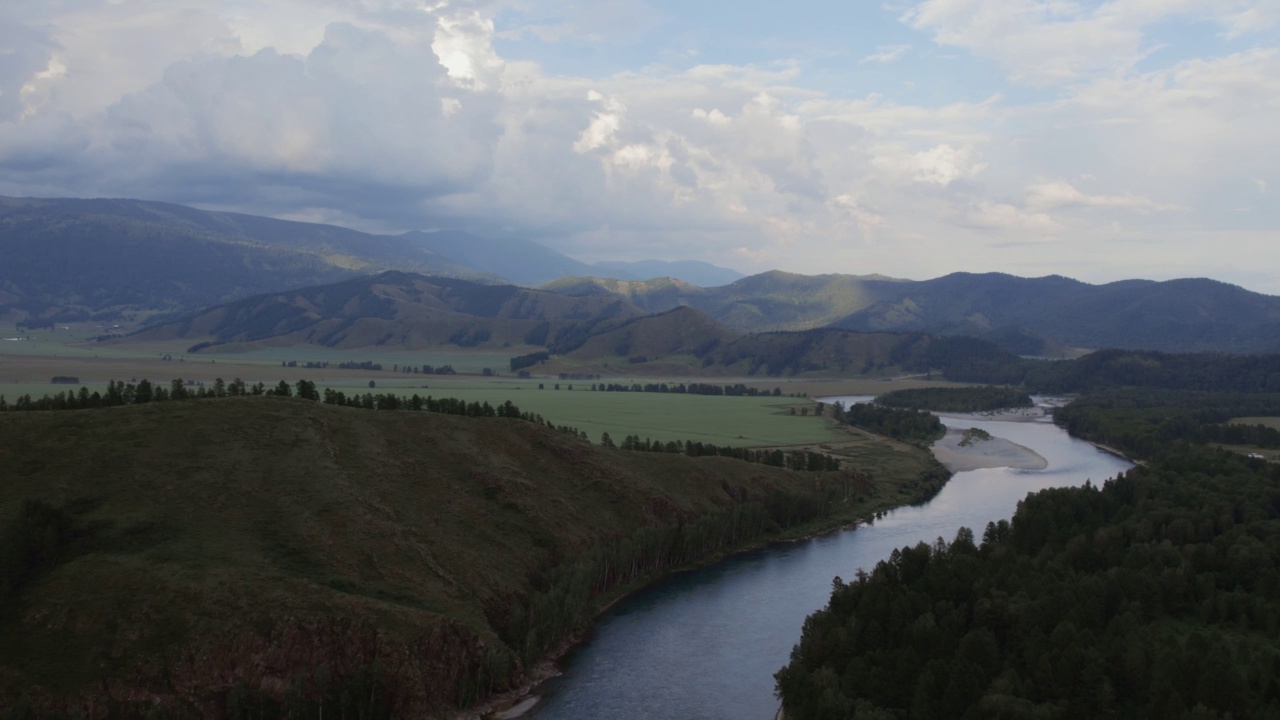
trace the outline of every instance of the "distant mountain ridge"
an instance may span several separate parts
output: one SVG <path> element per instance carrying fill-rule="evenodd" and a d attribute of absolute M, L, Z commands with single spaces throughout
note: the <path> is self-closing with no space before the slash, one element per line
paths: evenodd
<path fill-rule="evenodd" d="M 704 264 L 647 262 L 587 265 L 528 240 L 480 238 L 460 231 L 374 235 L 339 227 L 201 210 L 178 205 L 132 200 L 0 199 L 0 317 L 32 325 L 136 316 L 163 319 L 256 295 L 317 286 L 391 270 L 496 284 L 511 278 L 569 298 L 612 298 L 629 306 L 627 317 L 689 306 L 736 332 L 802 331 L 823 328 L 970 336 L 993 342 L 1017 354 L 1062 357 L 1105 347 L 1172 352 L 1280 353 L 1280 299 L 1204 278 L 1161 282 L 1130 280 L 1096 286 L 1061 276 L 1022 278 L 1000 273 L 957 273 L 926 281 L 899 280 L 877 275 L 803 275 L 773 271 L 710 286 L 689 282 L 686 277 L 703 276 L 718 284 L 735 273 Z M 593 277 L 601 268 L 638 279 Z"/>
<path fill-rule="evenodd" d="M 1072 348 L 1094 349 L 1110 347 L 1175 352 L 1223 352 L 1246 353 L 1280 352 L 1280 297 L 1261 295 L 1233 285 L 1205 279 L 1187 279 L 1159 282 L 1133 279 L 1096 286 L 1064 277 L 1022 278 L 1000 273 L 957 273 L 926 281 L 897 280 L 880 276 L 826 275 L 806 276 L 774 271 L 751 276 L 722 287 L 704 288 L 668 282 L 626 283 L 588 278 L 569 278 L 546 285 L 547 289 L 574 295 L 611 294 L 651 313 L 685 305 L 697 308 L 721 324 L 741 332 L 804 330 L 825 327 L 865 331 L 916 332 L 937 335 L 965 335 L 989 340 L 1021 355 L 1062 356 Z"/>
<path fill-rule="evenodd" d="M 192 340 L 202 350 L 243 344 L 290 345 L 312 344 L 340 348 L 374 347 L 420 349 L 443 345 L 478 347 L 540 346 L 568 341 L 608 323 L 628 320 L 645 314 L 639 309 L 611 296 L 572 297 L 509 285 L 488 285 L 462 280 L 391 271 L 370 277 L 360 277 L 336 283 L 250 297 L 214 307 L 134 333 L 130 341 Z"/>
<path fill-rule="evenodd" d="M 545 362 L 545 369 L 561 372 L 611 375 L 621 366 L 627 374 L 661 375 L 850 377 L 855 376 L 887 377 L 904 373 L 928 374 L 931 370 L 959 374 L 995 366 L 1017 365 L 1021 359 L 989 342 L 965 337 L 938 337 L 917 333 L 852 331 L 828 328 L 741 334 L 723 326 L 699 310 L 687 306 L 602 327 L 578 345 L 553 348 L 562 356 Z"/>
<path fill-rule="evenodd" d="M 247 215 L 203 211 L 175 204 L 128 200 L 28 199 L 0 198 L 0 290 L 0 312 L 15 310 L 29 318 L 65 321 L 117 316 L 127 310 L 169 312 L 190 310 L 253 294 L 322 283 L 393 268 L 440 275 L 483 279 L 487 276 L 399 238 L 366 234 L 336 226 L 286 221 Z"/>
<path fill-rule="evenodd" d="M 235 213 L 206 211 L 175 204 L 128 199 L 0 198 L 0 315 L 35 323 L 118 318 L 130 313 L 179 313 L 261 293 L 315 285 L 391 269 L 487 282 L 537 285 L 566 276 L 597 275 L 601 270 L 526 239 L 484 239 L 461 231 L 411 232 L 396 236 L 366 233 L 331 225 L 289 221 Z M 660 274 L 686 274 L 691 281 L 717 284 L 741 277 L 735 272 L 703 263 L 652 262 L 610 264 L 610 269 L 625 278 L 647 280 Z"/>
<path fill-rule="evenodd" d="M 445 231 L 429 232 L 412 231 L 401 236 L 434 253 L 474 270 L 498 276 L 520 285 L 539 286 L 564 278 L 602 276 L 629 281 L 644 281 L 675 278 L 690 285 L 711 286 L 728 284 L 743 277 L 741 273 L 701 261 L 605 261 L 592 264 L 583 263 L 536 242 L 515 238 L 484 238 L 461 231 Z"/>
<path fill-rule="evenodd" d="M 1081 348 L 1119 348 L 1181 352 L 1215 352 L 1260 353 L 1280 351 L 1280 298 L 1258 294 L 1230 284 L 1202 278 L 1156 281 L 1132 280 L 1093 285 L 1059 276 L 1031 279 L 996 273 L 979 274 L 957 273 L 933 280 L 891 287 L 883 299 L 831 324 L 835 327 L 859 330 L 886 329 L 982 337 L 1010 329 L 1022 330 L 1058 343 Z"/>

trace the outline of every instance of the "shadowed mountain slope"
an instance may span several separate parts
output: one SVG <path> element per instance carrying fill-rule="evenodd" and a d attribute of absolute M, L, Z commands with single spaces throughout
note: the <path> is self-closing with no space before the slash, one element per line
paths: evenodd
<path fill-rule="evenodd" d="M 325 282 L 390 269 L 480 278 L 482 274 L 399 238 L 367 234 L 334 226 L 295 222 L 231 213 L 209 212 L 173 204 L 130 200 L 28 199 L 0 198 L 0 294 L 0 312 L 11 309 L 34 319 L 86 319 L 97 314 L 113 318 L 123 311 L 188 311 L 247 295 Z"/>
<path fill-rule="evenodd" d="M 573 295 L 612 294 L 653 313 L 684 305 L 695 307 L 729 328 L 743 332 L 810 329 L 825 326 L 863 331 L 919 332 L 937 335 L 966 335 L 988 340 L 1019 354 L 1061 356 L 1073 348 L 1153 349 L 1172 352 L 1215 351 L 1245 353 L 1280 351 L 1280 298 L 1254 293 L 1232 285 L 1205 279 L 1186 279 L 1161 282 L 1132 280 L 1096 286 L 1060 276 L 1024 278 L 997 273 L 978 274 L 958 273 L 927 281 L 896 280 L 877 276 L 820 275 L 808 276 L 771 271 L 715 288 L 699 288 L 671 282 L 633 283 L 577 278 L 550 284 L 545 288 Z"/>
<path fill-rule="evenodd" d="M 1068 346 L 1090 348 L 1111 347 L 1176 351 L 1274 352 L 1280 349 L 1280 298 L 1250 292 L 1237 286 L 1206 279 L 1184 279 L 1161 282 L 1131 280 L 1095 286 L 1058 276 L 1031 279 L 993 273 L 979 275 L 958 273 L 938 279 L 891 288 L 899 293 L 834 322 L 833 326 L 863 330 L 898 330 L 979 336 L 1014 327 Z"/>
<path fill-rule="evenodd" d="M 610 375 L 622 368 L 624 373 L 729 376 L 799 376 L 820 377 L 881 376 L 936 371 L 961 379 L 977 371 L 1018 365 L 1021 359 L 991 343 L 974 338 L 930 336 L 918 333 L 864 332 L 824 328 L 805 331 L 740 334 L 724 327 L 697 309 L 684 307 L 656 315 L 643 317 L 601 330 L 578 345 L 555 348 L 563 356 L 549 365 L 547 369 Z"/>
<path fill-rule="evenodd" d="M 611 296 L 573 297 L 508 285 L 484 285 L 467 281 L 397 272 L 274 294 L 253 296 L 137 332 L 129 340 L 141 341 L 182 339 L 217 345 L 260 343 L 275 345 L 312 344 L 342 348 L 381 346 L 412 349 L 448 344 L 469 347 L 497 347 L 509 345 L 540 345 L 557 342 L 570 332 L 586 333 L 602 323 L 628 319 L 644 314 L 640 310 Z"/>

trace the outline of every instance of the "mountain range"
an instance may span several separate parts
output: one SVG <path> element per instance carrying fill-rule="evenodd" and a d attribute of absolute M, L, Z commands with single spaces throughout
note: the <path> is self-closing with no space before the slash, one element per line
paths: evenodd
<path fill-rule="evenodd" d="M 695 308 L 729 331 L 745 333 L 830 329 L 976 337 L 1021 355 L 1063 357 L 1107 347 L 1175 352 L 1280 353 L 1280 299 L 1209 279 L 1131 280 L 1095 285 L 1060 276 L 1025 278 L 997 273 L 957 273 L 921 282 L 874 275 L 801 275 L 776 271 L 735 279 L 737 273 L 703 263 L 582 263 L 529 240 L 480 238 L 457 230 L 375 235 L 334 226 L 207 211 L 140 200 L 0 199 L 0 317 L 30 325 L 132 316 L 155 323 L 179 317 L 218 342 L 332 342 L 348 348 L 354 343 L 430 343 L 442 333 L 435 327 L 420 341 L 397 322 L 441 323 L 457 344 L 507 343 L 556 348 L 583 338 L 588 317 L 616 322 L 684 307 Z M 326 299 L 274 300 L 270 311 L 248 304 L 218 310 L 216 320 L 204 311 L 250 298 L 321 286 L 390 271 L 428 275 L 452 301 L 421 285 L 404 297 L 373 300 L 367 316 L 358 316 L 363 304 L 339 308 Z M 508 306 L 491 314 L 471 311 L 462 296 Z M 413 308 L 430 297 L 445 304 Z M 328 299 L 348 290 L 320 292 Z"/>
<path fill-rule="evenodd" d="M 639 283 L 573 277 L 543 287 L 572 295 L 611 295 L 649 312 L 660 312 L 683 305 L 695 307 L 729 328 L 745 332 L 810 329 L 824 327 L 866 331 L 889 331 L 970 336 L 989 340 L 1020 355 L 1064 356 L 1074 349 L 1122 348 L 1185 352 L 1280 352 L 1280 299 L 1209 279 L 1184 279 L 1165 281 L 1131 280 L 1095 285 L 1060 276 L 1024 278 L 998 273 L 957 273 L 925 281 L 898 280 L 881 276 L 825 275 L 807 276 L 775 271 L 752 276 L 721 287 L 703 288 L 663 279 Z"/>
<path fill-rule="evenodd" d="M 682 306 L 655 315 L 612 295 L 570 296 L 548 291 L 388 271 L 380 275 L 238 300 L 184 318 L 151 326 L 119 342 L 181 341 L 190 344 L 190 352 L 210 353 L 263 345 L 426 350 L 448 346 L 507 349 L 515 356 L 524 353 L 540 373 L 609 374 L 743 376 L 821 376 L 883 375 L 951 369 L 983 359 L 1008 364 L 1019 358 L 989 342 L 968 338 L 931 336 L 919 333 L 849 331 L 835 328 L 747 333 L 727 328 L 696 308 Z"/>
<path fill-rule="evenodd" d="M 536 285 L 570 275 L 596 275 L 601 271 L 529 240 L 483 238 L 457 231 L 376 235 L 331 225 L 289 221 L 235 213 L 205 211 L 175 204 L 125 199 L 49 199 L 0 197 L 0 316 L 37 322 L 70 321 L 187 312 L 256 294 L 320 284 L 394 269 L 485 282 Z M 704 263 L 664 263 L 656 262 L 610 263 L 609 272 L 630 279 L 649 279 L 659 274 L 684 274 L 690 281 L 719 284 L 742 277 L 736 272 Z"/>
<path fill-rule="evenodd" d="M 199 340 L 200 349 L 242 344 L 289 345 L 311 344 L 339 348 L 384 347 L 419 349 L 442 345 L 470 347 L 538 346 L 569 342 L 586 335 L 603 323 L 640 317 L 646 313 L 624 301 L 608 296 L 576 297 L 510 285 L 489 285 L 458 279 L 390 271 L 376 276 L 359 277 L 332 284 L 249 297 L 147 328 L 131 337 L 139 341 Z"/>

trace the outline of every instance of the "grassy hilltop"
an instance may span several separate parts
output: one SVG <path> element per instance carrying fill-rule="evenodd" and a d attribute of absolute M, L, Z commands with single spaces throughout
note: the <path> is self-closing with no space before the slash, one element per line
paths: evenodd
<path fill-rule="evenodd" d="M 731 460 L 606 449 L 524 421 L 334 407 L 296 399 L 264 397 L 176 402 L 96 410 L 0 414 L 0 530 L 6 538 L 0 557 L 0 708 L 24 696 L 36 705 L 102 715 L 112 705 L 134 713 L 159 705 L 209 717 L 279 705 L 308 713 L 324 707 L 385 716 L 442 712 L 524 682 L 536 660 L 557 647 L 614 594 L 669 567 L 703 561 L 740 547 L 868 514 L 937 489 L 920 480 L 936 468 L 928 454 L 898 447 L 820 476 Z"/>

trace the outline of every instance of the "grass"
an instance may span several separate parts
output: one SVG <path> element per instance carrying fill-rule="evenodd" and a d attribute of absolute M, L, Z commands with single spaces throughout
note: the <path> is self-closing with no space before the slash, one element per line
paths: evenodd
<path fill-rule="evenodd" d="M 291 383 L 303 378 L 348 394 L 389 392 L 459 398 L 496 405 L 510 400 L 522 409 L 586 432 L 594 443 L 606 432 L 617 441 L 629 434 L 656 440 L 694 440 L 728 446 L 786 446 L 822 443 L 838 439 L 821 419 L 788 414 L 792 407 L 811 407 L 811 403 L 788 397 L 720 397 L 672 394 L 591 392 L 591 381 L 561 381 L 549 378 L 522 380 L 505 373 L 509 357 L 528 348 L 512 348 L 501 353 L 460 349 L 423 353 L 376 348 L 341 350 L 313 346 L 255 349 L 237 353 L 187 354 L 173 345 L 74 344 L 99 331 L 95 326 L 71 326 L 71 331 L 34 331 L 30 343 L 0 342 L 0 392 L 10 403 L 26 393 L 36 398 L 85 387 L 103 393 L 109 379 L 129 381 L 145 378 L 164 385 L 176 377 L 208 385 L 220 377 L 227 381 L 237 378 L 274 386 L 281 378 Z M 879 394 L 895 388 L 954 386 L 917 377 L 891 381 L 866 379 L 821 381 L 780 378 L 644 378 L 637 382 L 711 382 L 729 384 L 739 382 L 767 391 L 780 388 L 785 395 L 828 395 Z M 391 370 L 397 365 L 452 365 L 461 375 L 409 375 Z M 345 361 L 381 363 L 384 371 L 340 370 L 333 366 Z M 330 369 L 282 368 L 287 361 L 332 363 Z M 51 384 L 48 380 L 56 374 L 81 378 L 78 385 Z M 479 376 L 485 367 L 504 374 L 493 377 Z M 633 383 L 631 378 L 606 378 L 605 382 Z M 23 353 L 4 353 L 20 345 Z"/>
<path fill-rule="evenodd" d="M 806 399 L 779 397 L 730 397 L 667 393 L 605 392 L 589 390 L 591 383 L 565 382 L 541 382 L 545 389 L 538 390 L 539 381 L 454 379 L 429 379 L 425 382 L 401 381 L 382 382 L 373 390 L 359 384 L 328 383 L 324 386 L 347 393 L 388 392 L 457 398 L 496 405 L 510 400 L 524 411 L 537 413 L 557 425 L 567 425 L 586 432 L 593 442 L 598 442 L 605 431 L 617 442 L 629 434 L 656 440 L 694 440 L 732 446 L 790 445 L 825 442 L 836 438 L 823 419 L 815 416 L 790 415 L 790 409 L 814 406 Z"/>

